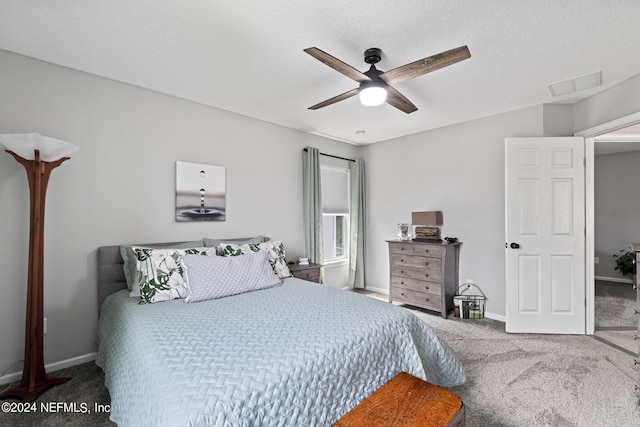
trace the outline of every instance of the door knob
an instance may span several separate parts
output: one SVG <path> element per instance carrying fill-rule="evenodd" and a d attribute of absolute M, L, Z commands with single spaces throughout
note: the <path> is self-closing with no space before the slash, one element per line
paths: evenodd
<path fill-rule="evenodd" d="M 510 244 L 510 247 L 513 249 L 519 249 L 520 247 L 521 246 L 517 243 L 514 242 Z"/>

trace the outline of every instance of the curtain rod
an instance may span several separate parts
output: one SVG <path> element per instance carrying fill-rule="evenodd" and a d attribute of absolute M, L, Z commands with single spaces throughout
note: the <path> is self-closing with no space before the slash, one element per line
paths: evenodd
<path fill-rule="evenodd" d="M 346 158 L 329 154 L 324 154 L 326 153 L 319 152 L 319 154 L 325 156 L 329 157 L 343 160 L 353 162 L 355 162 L 355 160 L 353 159 Z M 304 152 L 308 152 L 308 149 L 306 148 L 303 149 Z"/>

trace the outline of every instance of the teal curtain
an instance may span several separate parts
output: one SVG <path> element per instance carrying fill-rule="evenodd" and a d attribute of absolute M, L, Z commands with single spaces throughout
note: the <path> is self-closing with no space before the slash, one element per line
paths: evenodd
<path fill-rule="evenodd" d="M 364 161 L 357 158 L 354 162 L 350 162 L 350 232 L 351 236 L 350 245 L 349 270 L 349 286 L 352 288 L 365 288 L 365 174 Z"/>
<path fill-rule="evenodd" d="M 309 147 L 303 151 L 303 203 L 305 246 L 305 256 L 309 258 L 310 262 L 322 265 L 324 261 L 323 252 L 323 226 L 322 205 L 321 178 L 320 162 L 319 159 L 320 154 L 318 149 Z M 321 270 L 321 283 L 322 281 L 322 268 Z"/>

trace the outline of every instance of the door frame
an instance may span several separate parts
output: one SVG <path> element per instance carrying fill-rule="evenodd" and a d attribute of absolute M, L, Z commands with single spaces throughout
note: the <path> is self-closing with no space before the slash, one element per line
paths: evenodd
<path fill-rule="evenodd" d="M 595 205 L 594 201 L 595 183 L 595 172 L 594 168 L 595 158 L 595 137 L 616 130 L 639 123 L 640 123 L 640 111 L 575 133 L 574 135 L 585 138 L 585 258 L 585 273 L 586 289 L 585 287 L 586 305 L 585 310 L 586 318 L 586 333 L 592 336 L 595 332 L 595 230 L 594 224 L 595 220 Z"/>

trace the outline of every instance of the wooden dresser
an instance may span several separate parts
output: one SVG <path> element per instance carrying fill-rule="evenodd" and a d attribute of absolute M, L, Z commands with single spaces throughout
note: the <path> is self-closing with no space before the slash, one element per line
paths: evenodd
<path fill-rule="evenodd" d="M 302 265 L 295 263 L 293 264 L 288 264 L 289 269 L 294 277 L 305 280 L 318 283 L 320 282 L 320 271 L 321 265 L 312 263 L 310 263 L 307 265 Z"/>
<path fill-rule="evenodd" d="M 451 244 L 444 242 L 425 243 L 410 241 L 388 240 L 390 260 L 390 278 L 389 301 L 395 301 L 426 309 L 440 312 L 443 318 L 447 318 L 448 311 L 453 309 L 453 297 L 459 284 L 459 254 L 461 242 Z"/>
<path fill-rule="evenodd" d="M 632 249 L 635 253 L 636 273 L 634 282 L 634 286 L 636 290 L 637 294 L 637 304 L 634 312 L 636 316 L 638 328 L 636 334 L 636 340 L 638 343 L 638 356 L 635 360 L 636 367 L 640 362 L 640 286 L 639 288 L 640 280 L 640 243 L 632 243 L 631 245 Z M 638 369 L 638 383 L 635 388 L 638 399 L 638 403 L 640 404 L 640 369 Z"/>

